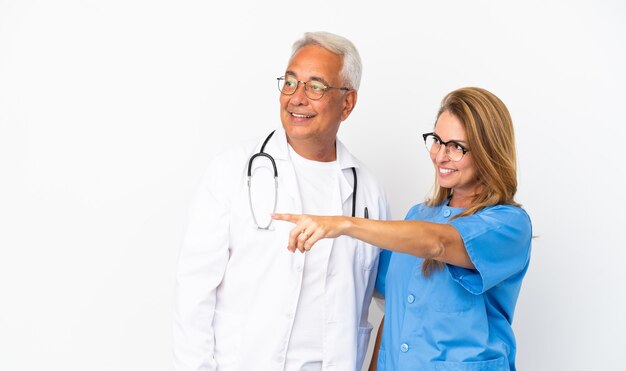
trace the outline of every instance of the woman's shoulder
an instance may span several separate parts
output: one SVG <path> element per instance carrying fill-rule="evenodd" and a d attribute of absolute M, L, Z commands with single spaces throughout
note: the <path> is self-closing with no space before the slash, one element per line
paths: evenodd
<path fill-rule="evenodd" d="M 530 217 L 524 209 L 515 205 L 502 204 L 487 207 L 474 214 L 458 218 L 450 222 L 453 225 L 458 228 L 472 229 L 475 233 L 480 231 L 485 232 L 490 231 L 500 233 L 512 233 L 516 235 L 530 237 L 532 234 L 532 225 Z"/>
<path fill-rule="evenodd" d="M 430 207 L 424 202 L 413 205 L 411 208 L 410 208 L 407 214 L 407 215 L 420 213 L 421 212 Z"/>
<path fill-rule="evenodd" d="M 499 204 L 501 205 L 487 206 L 476 214 L 482 217 L 491 217 L 506 221 L 522 221 L 526 222 L 530 224 L 531 222 L 530 216 L 528 214 L 522 207 L 514 205 L 506 204 Z"/>
<path fill-rule="evenodd" d="M 427 201 L 425 202 L 419 203 L 411 207 L 407 213 L 405 220 L 420 220 L 425 218 L 431 215 L 437 214 L 437 211 L 441 209 L 443 205 L 433 206 L 429 205 Z"/>

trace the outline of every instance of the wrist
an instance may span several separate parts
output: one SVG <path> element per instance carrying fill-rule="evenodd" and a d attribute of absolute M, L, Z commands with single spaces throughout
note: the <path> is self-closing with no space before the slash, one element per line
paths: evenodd
<path fill-rule="evenodd" d="M 348 217 L 344 216 L 341 225 L 340 235 L 346 235 L 351 236 L 354 231 L 356 218 L 352 217 Z"/>

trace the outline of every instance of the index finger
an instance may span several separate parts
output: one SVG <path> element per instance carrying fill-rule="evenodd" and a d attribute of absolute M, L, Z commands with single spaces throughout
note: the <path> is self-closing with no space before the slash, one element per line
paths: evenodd
<path fill-rule="evenodd" d="M 296 224 L 299 222 L 302 217 L 302 215 L 298 214 L 276 213 L 272 215 L 272 219 L 277 220 L 287 221 Z"/>

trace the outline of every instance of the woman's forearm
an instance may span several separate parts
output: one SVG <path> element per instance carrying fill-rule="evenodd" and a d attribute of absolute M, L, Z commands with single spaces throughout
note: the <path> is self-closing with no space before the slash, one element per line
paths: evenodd
<path fill-rule="evenodd" d="M 357 218 L 346 218 L 348 222 L 342 223 L 343 227 L 342 234 L 347 235 L 388 250 L 404 253 L 427 259 L 432 259 L 468 268 L 474 267 L 468 255 L 461 237 L 457 230 L 450 225 L 419 221 L 382 221 Z"/>
<path fill-rule="evenodd" d="M 420 221 L 384 221 L 351 217 L 284 214 L 273 214 L 274 219 L 292 222 L 297 225 L 290 231 L 288 249 L 293 252 L 297 250 L 304 252 L 310 250 L 316 242 L 323 238 L 335 238 L 342 235 L 350 236 L 376 246 L 389 250 L 413 255 L 426 259 L 432 259 L 459 266 L 469 268 L 474 267 L 465 249 L 464 243 L 458 231 L 451 225 Z"/>

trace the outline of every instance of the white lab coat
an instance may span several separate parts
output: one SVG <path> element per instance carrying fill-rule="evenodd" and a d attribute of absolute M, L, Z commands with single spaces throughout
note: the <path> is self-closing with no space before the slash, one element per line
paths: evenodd
<path fill-rule="evenodd" d="M 178 267 L 174 316 L 174 363 L 176 371 L 280 371 L 284 369 L 285 358 L 301 287 L 305 254 L 288 252 L 287 248 L 288 234 L 294 224 L 280 221 L 273 222 L 271 231 L 258 230 L 252 218 L 249 206 L 246 172 L 249 158 L 260 149 L 262 140 L 231 149 L 213 160 L 202 182 L 192 206 Z M 360 371 L 372 329 L 367 319 L 376 275 L 379 249 L 350 237 L 343 236 L 335 239 L 329 253 L 325 284 L 324 309 L 323 370 Z M 342 205 L 337 205 L 337 214 L 352 215 L 352 166 L 357 169 L 357 216 L 362 216 L 366 205 L 371 219 L 388 219 L 389 214 L 385 192 L 365 168 L 337 140 L 337 160 L 343 176 L 339 177 Z M 265 151 L 274 157 L 278 170 L 278 188 L 277 213 L 302 213 L 302 203 L 284 131 L 280 128 L 268 142 Z M 269 161 L 255 159 L 254 168 L 268 167 Z M 265 197 L 273 199 L 274 187 L 270 180 Z"/>

